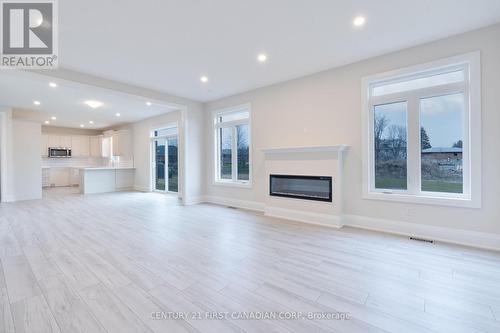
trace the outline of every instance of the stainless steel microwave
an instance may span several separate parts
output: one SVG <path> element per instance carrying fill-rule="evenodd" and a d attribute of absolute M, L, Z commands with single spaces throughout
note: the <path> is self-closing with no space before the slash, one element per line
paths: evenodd
<path fill-rule="evenodd" d="M 48 157 L 53 158 L 70 158 L 71 156 L 71 148 L 49 147 L 51 148 L 48 148 Z"/>

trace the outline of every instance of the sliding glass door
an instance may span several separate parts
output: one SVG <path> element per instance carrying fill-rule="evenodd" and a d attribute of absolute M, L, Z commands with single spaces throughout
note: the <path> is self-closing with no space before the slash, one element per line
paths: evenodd
<path fill-rule="evenodd" d="M 178 192 L 178 139 L 176 135 L 171 137 L 157 138 L 152 141 L 153 151 L 153 159 L 152 163 L 153 175 L 153 190 L 161 192 Z"/>
<path fill-rule="evenodd" d="M 168 174 L 167 172 L 168 180 L 168 191 L 173 192 L 178 192 L 178 141 L 177 137 L 173 138 L 168 138 L 167 140 L 168 152 L 167 150 L 168 170 Z"/>
<path fill-rule="evenodd" d="M 155 139 L 154 142 L 154 159 L 153 163 L 154 175 L 154 191 L 167 191 L 166 183 L 166 179 L 165 166 L 166 160 L 165 139 Z"/>

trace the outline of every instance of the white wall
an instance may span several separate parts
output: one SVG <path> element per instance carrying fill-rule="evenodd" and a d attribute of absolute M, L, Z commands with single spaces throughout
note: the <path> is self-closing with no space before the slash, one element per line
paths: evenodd
<path fill-rule="evenodd" d="M 41 127 L 40 123 L 16 119 L 12 119 L 12 138 L 11 143 L 12 147 L 11 154 L 12 165 L 8 178 L 12 179 L 12 183 L 8 192 L 13 200 L 23 200 L 40 199 L 42 195 L 41 158 L 40 153 Z"/>
<path fill-rule="evenodd" d="M 409 222 L 418 225 L 470 230 L 486 233 L 500 234 L 500 172 L 500 150 L 496 148 L 500 138 L 500 38 L 500 24 L 491 27 L 386 55 L 283 83 L 211 102 L 206 105 L 205 124 L 206 157 L 209 162 L 206 174 L 207 196 L 260 203 L 266 199 L 263 155 L 260 149 L 271 147 L 347 144 L 351 146 L 345 164 L 346 179 L 345 184 L 345 212 L 351 216 L 376 218 L 384 221 L 393 220 L 399 223 Z M 477 50 L 481 50 L 482 72 L 482 116 L 483 158 L 482 209 L 457 208 L 367 200 L 362 198 L 361 141 L 361 78 L 366 76 Z M 253 169 L 253 187 L 248 189 L 213 186 L 213 137 L 209 115 L 209 111 L 250 102 L 252 106 Z"/>
<path fill-rule="evenodd" d="M 0 106 L 0 202 L 12 200 L 9 196 L 9 192 L 11 180 L 9 176 L 10 173 L 12 160 L 10 156 L 11 147 L 10 142 L 11 138 L 12 116 L 12 110 L 7 107 Z"/>
<path fill-rule="evenodd" d="M 201 104 L 189 107 L 185 110 L 184 117 L 186 125 L 186 145 L 187 149 L 186 154 L 186 196 L 185 204 L 192 204 L 200 202 L 205 192 L 206 194 L 205 181 L 205 175 L 207 164 L 205 148 L 205 122 L 204 111 Z"/>

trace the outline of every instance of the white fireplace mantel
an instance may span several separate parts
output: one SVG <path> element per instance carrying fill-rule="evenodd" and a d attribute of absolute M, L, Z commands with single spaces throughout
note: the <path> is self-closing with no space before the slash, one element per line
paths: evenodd
<path fill-rule="evenodd" d="M 328 202 L 309 201 L 269 196 L 269 186 L 266 190 L 265 215 L 338 228 L 342 226 L 341 219 L 343 208 L 344 157 L 350 146 L 341 144 L 340 145 L 281 147 L 260 149 L 264 153 L 265 171 L 267 179 L 272 174 L 282 174 L 318 176 L 331 176 L 333 180 L 333 202 Z"/>
<path fill-rule="evenodd" d="M 346 151 L 349 147 L 348 145 L 333 145 L 329 146 L 305 146 L 289 147 L 269 148 L 265 148 L 260 150 L 266 154 L 280 154 L 303 153 L 310 153 L 333 152 L 342 152 Z"/>

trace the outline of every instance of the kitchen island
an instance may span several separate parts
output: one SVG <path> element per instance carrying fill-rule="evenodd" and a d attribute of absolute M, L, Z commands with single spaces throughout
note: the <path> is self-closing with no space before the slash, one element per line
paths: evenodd
<path fill-rule="evenodd" d="M 134 188 L 135 168 L 131 167 L 90 167 L 86 168 L 80 168 L 80 193 L 84 194 L 103 193 L 121 191 L 131 190 Z"/>

